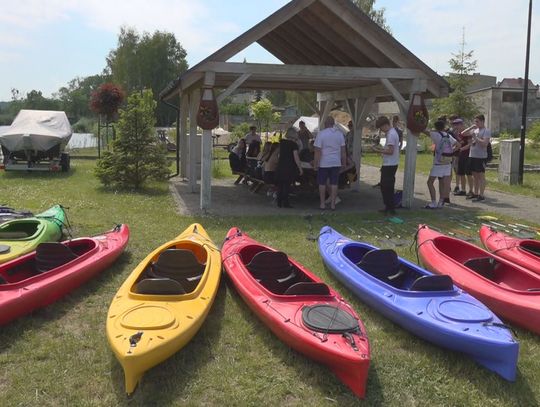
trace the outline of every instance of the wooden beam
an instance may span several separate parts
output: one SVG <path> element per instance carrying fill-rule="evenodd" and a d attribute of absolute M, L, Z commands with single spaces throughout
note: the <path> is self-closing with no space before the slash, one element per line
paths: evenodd
<path fill-rule="evenodd" d="M 217 96 L 217 103 L 219 104 L 228 96 L 244 83 L 251 75 L 246 73 L 247 74 L 243 74 L 237 79 L 226 89 Z"/>
<path fill-rule="evenodd" d="M 397 79 L 407 79 L 426 78 L 421 70 L 415 69 L 396 68 L 352 67 L 322 66 L 304 65 L 288 65 L 221 62 L 211 61 L 198 68 L 193 68 L 193 72 L 200 72 L 213 71 L 217 73 L 230 73 L 237 74 L 250 73 L 254 75 L 271 75 L 277 79 L 282 78 L 302 78 L 331 80 L 379 80 L 380 78 Z"/>
<path fill-rule="evenodd" d="M 391 92 L 382 84 L 376 84 L 378 85 L 373 85 L 361 87 L 356 87 L 344 90 L 337 91 L 323 92 L 318 92 L 318 100 L 325 100 L 329 98 L 336 100 L 341 100 L 374 97 L 381 97 L 392 96 Z M 408 94 L 411 84 L 411 80 L 401 80 L 403 81 L 393 82 L 393 86 L 398 92 Z"/>
<path fill-rule="evenodd" d="M 209 210 L 211 206 L 211 191 L 212 169 L 212 129 L 204 129 L 203 132 L 201 142 L 201 182 L 200 205 L 201 210 L 205 212 Z M 202 98 L 209 100 L 212 96 L 213 89 L 208 89 L 213 87 L 215 80 L 215 73 L 211 71 L 205 73 L 204 83 L 204 87 L 202 90 Z"/>
<path fill-rule="evenodd" d="M 381 82 L 385 87 L 391 93 L 395 100 L 401 108 L 406 109 L 407 107 L 407 103 L 401 94 L 393 85 L 389 80 L 385 78 L 381 78 L 380 80 Z"/>
<path fill-rule="evenodd" d="M 197 159 L 196 154 L 198 137 L 197 134 L 197 126 L 196 119 L 200 98 L 200 89 L 194 89 L 190 94 L 189 102 L 190 106 L 189 115 L 190 132 L 189 139 L 189 152 L 188 183 L 190 192 L 195 194 L 197 187 L 197 171 L 196 173 Z"/>
<path fill-rule="evenodd" d="M 402 206 L 406 208 L 411 208 L 414 200 L 415 177 L 417 156 L 417 142 L 419 135 L 407 130 L 407 142 L 405 160 L 403 187 Z M 414 93 L 421 92 L 423 84 L 418 80 L 412 82 L 410 90 L 409 105 L 406 110 L 408 111 L 412 102 Z"/>
<path fill-rule="evenodd" d="M 188 132 L 187 125 L 187 118 L 189 115 L 189 99 L 188 95 L 184 94 L 180 100 L 180 144 L 176 147 L 180 149 L 180 177 L 184 179 L 187 177 L 188 171 L 188 140 L 187 136 Z"/>
<path fill-rule="evenodd" d="M 274 40 L 277 45 L 278 43 L 278 49 L 286 49 L 298 56 L 299 60 L 306 61 L 310 65 L 318 65 L 318 61 L 317 57 L 312 54 L 309 49 L 306 48 L 299 45 L 298 41 L 291 41 L 294 37 L 293 38 L 285 32 L 285 28 L 283 26 L 281 29 L 273 32 L 266 36 L 265 38 L 270 38 Z"/>
<path fill-rule="evenodd" d="M 285 22 L 302 10 L 316 1 L 314 0 L 298 0 L 290 2 L 270 16 L 253 27 L 217 51 L 201 62 L 201 64 L 205 63 L 210 60 L 215 61 L 226 61 L 270 32 L 275 30 Z"/>
<path fill-rule="evenodd" d="M 357 166 L 357 180 L 353 183 L 352 188 L 355 191 L 359 191 L 360 187 L 361 162 L 362 152 L 362 134 L 364 123 L 367 117 L 370 113 L 376 97 L 370 97 L 365 99 L 356 99 L 354 108 L 355 114 L 353 117 L 353 132 L 354 136 L 353 143 L 353 159 Z"/>

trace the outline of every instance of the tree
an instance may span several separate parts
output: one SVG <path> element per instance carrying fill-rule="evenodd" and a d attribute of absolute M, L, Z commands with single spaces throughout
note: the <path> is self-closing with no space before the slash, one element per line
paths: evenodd
<path fill-rule="evenodd" d="M 151 89 L 140 92 L 135 92 L 128 98 L 127 107 L 120 111 L 120 116 L 117 127 L 118 131 L 118 138 L 112 142 L 112 151 L 104 153 L 103 158 L 98 161 L 95 171 L 96 175 L 105 186 L 114 185 L 129 188 L 139 189 L 147 179 L 165 180 L 169 174 L 165 147 L 157 142 L 154 132 L 155 119 L 154 112 L 156 106 Z"/>
<path fill-rule="evenodd" d="M 273 112 L 273 106 L 271 102 L 267 99 L 261 99 L 260 101 L 254 102 L 251 106 L 251 110 L 253 115 L 259 124 L 259 128 L 263 131 L 269 132 L 270 123 L 275 122 L 279 122 L 281 115 L 277 112 Z"/>
<path fill-rule="evenodd" d="M 111 51 L 107 58 L 107 68 L 115 82 L 121 84 L 128 93 L 145 88 L 151 89 L 156 98 L 161 90 L 188 68 L 186 57 L 187 53 L 172 33 L 156 31 L 152 34 L 146 33 L 140 35 L 134 28 L 122 27 L 118 39 L 118 45 L 116 49 Z M 156 110 L 156 118 L 159 125 L 168 125 L 176 119 L 176 113 L 166 106 L 160 105 Z"/>
<path fill-rule="evenodd" d="M 452 71 L 449 75 L 447 79 L 450 85 L 451 92 L 447 98 L 438 99 L 434 100 L 431 116 L 436 117 L 455 114 L 464 119 L 470 119 L 480 112 L 472 97 L 467 95 L 467 89 L 471 79 L 471 75 L 475 70 L 477 66 L 477 61 L 473 59 L 473 51 L 465 52 L 465 37 L 463 33 L 460 51 L 456 54 L 452 53 L 452 57 L 449 61 L 450 67 Z"/>
<path fill-rule="evenodd" d="M 386 24 L 386 20 L 384 15 L 385 11 L 385 8 L 375 9 L 374 6 L 377 0 L 351 0 L 353 4 L 357 6 L 377 24 L 382 28 L 388 32 L 391 33 L 390 27 Z"/>

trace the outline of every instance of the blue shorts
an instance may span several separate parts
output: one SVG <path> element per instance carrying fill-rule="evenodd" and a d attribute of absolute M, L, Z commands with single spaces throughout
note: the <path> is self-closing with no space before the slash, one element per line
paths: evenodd
<path fill-rule="evenodd" d="M 319 168 L 318 171 L 317 175 L 318 185 L 326 185 L 328 178 L 329 180 L 330 185 L 336 185 L 338 184 L 339 174 L 341 167 L 329 167 L 325 168 Z"/>

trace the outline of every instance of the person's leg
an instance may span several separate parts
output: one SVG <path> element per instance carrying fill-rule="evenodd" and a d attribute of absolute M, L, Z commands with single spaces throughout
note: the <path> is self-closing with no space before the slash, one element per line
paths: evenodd
<path fill-rule="evenodd" d="M 476 197 L 477 196 L 479 195 L 480 177 L 480 173 L 479 173 L 475 171 L 472 172 L 473 182 L 473 193 Z"/>
<path fill-rule="evenodd" d="M 283 180 L 279 179 L 276 185 L 277 187 L 277 205 L 278 207 L 282 207 L 283 203 L 283 184 L 284 184 Z"/>
<path fill-rule="evenodd" d="M 339 172 L 340 167 L 335 167 L 330 169 L 329 179 L 330 197 L 330 207 L 333 211 L 335 208 L 338 188 Z"/>
<path fill-rule="evenodd" d="M 286 208 L 290 208 L 291 206 L 289 200 L 289 195 L 291 183 L 291 181 L 287 181 L 283 183 L 282 194 L 282 207 Z"/>
<path fill-rule="evenodd" d="M 317 179 L 319 187 L 320 209 L 325 209 L 326 191 L 326 186 L 327 176 L 326 169 L 324 168 L 319 168 L 317 174 Z"/>
<path fill-rule="evenodd" d="M 427 185 L 429 192 L 431 200 L 434 204 L 436 201 L 436 193 L 434 185 L 434 180 L 435 182 L 436 177 L 432 176 L 429 176 L 427 181 Z"/>
<path fill-rule="evenodd" d="M 384 211 L 388 211 L 388 191 L 390 187 L 391 189 L 389 167 L 387 166 L 382 166 L 381 169 L 380 186 L 382 198 L 384 206 Z"/>

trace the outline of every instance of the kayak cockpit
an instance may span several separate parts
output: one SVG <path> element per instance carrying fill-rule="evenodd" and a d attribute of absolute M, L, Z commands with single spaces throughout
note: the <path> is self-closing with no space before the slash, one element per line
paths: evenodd
<path fill-rule="evenodd" d="M 267 290 L 277 295 L 330 295 L 329 287 L 324 283 L 313 280 L 298 267 L 290 261 L 287 255 L 283 252 L 269 250 L 262 246 L 251 245 L 243 248 L 240 252 L 240 256 L 245 267 L 252 277 L 256 281 Z"/>
<path fill-rule="evenodd" d="M 0 284 L 13 284 L 21 282 L 33 277 L 47 273 L 67 264 L 81 256 L 93 250 L 96 246 L 96 242 L 91 239 L 78 239 L 80 240 L 65 242 L 67 243 L 54 242 L 40 243 L 36 248 L 35 256 L 25 256 L 19 261 L 14 263 L 12 267 L 6 268 L 0 267 Z"/>
<path fill-rule="evenodd" d="M 399 290 L 412 291 L 453 291 L 454 289 L 452 278 L 446 275 L 434 275 L 423 273 L 417 268 L 411 266 L 400 260 L 396 252 L 390 249 L 376 249 L 355 243 L 343 246 L 343 255 L 350 261 L 356 265 L 358 269 L 375 278 L 381 282 Z"/>
<path fill-rule="evenodd" d="M 155 295 L 180 295 L 190 293 L 195 290 L 202 278 L 206 267 L 206 262 L 201 262 L 197 257 L 192 250 L 180 248 L 170 248 L 161 252 L 155 261 L 151 262 L 137 281 L 134 287 L 134 292 L 138 294 Z"/>

